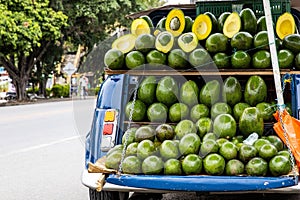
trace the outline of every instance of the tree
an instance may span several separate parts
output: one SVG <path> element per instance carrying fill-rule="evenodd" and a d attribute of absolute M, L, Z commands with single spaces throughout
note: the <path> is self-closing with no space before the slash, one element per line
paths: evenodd
<path fill-rule="evenodd" d="M 16 88 L 17 96 L 19 101 L 26 99 L 26 85 L 31 74 L 32 70 L 37 63 L 42 61 L 42 58 L 49 46 L 57 40 L 61 38 L 61 29 L 67 25 L 67 16 L 60 11 L 55 11 L 49 7 L 49 0 L 0 0 L 0 60 L 1 63 L 8 72 Z"/>
<path fill-rule="evenodd" d="M 87 69 L 91 69 L 100 76 L 103 72 L 102 62 L 104 52 L 112 45 L 106 41 L 109 36 L 119 28 L 123 27 L 124 28 L 130 26 L 131 20 L 126 17 L 126 15 L 143 10 L 163 5 L 166 2 L 158 0 L 133 0 L 135 1 L 127 0 L 109 0 L 111 1 L 103 0 L 52 0 L 51 5 L 57 9 L 62 9 L 65 14 L 69 16 L 68 21 L 69 26 L 64 31 L 65 39 L 69 41 L 76 46 L 81 45 L 86 47 L 86 54 L 88 54 L 86 61 L 80 66 L 80 71 L 87 71 Z M 105 40 L 105 43 L 101 42 Z"/>

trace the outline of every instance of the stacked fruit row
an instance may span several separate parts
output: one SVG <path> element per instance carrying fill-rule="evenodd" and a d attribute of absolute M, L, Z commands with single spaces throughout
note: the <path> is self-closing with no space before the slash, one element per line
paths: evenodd
<path fill-rule="evenodd" d="M 217 19 L 212 13 L 208 12 L 198 15 L 195 20 L 186 15 L 179 9 L 174 9 L 170 11 L 168 15 L 160 20 L 154 29 L 151 19 L 147 16 L 143 16 L 133 21 L 131 25 L 131 33 L 123 35 L 115 40 L 112 45 L 112 49 L 105 54 L 105 65 L 110 69 L 145 69 L 159 69 L 165 65 L 175 69 L 202 68 L 233 68 L 237 69 L 242 68 L 271 68 L 271 58 L 269 48 L 269 42 L 265 17 L 261 17 L 257 19 L 253 11 L 248 8 L 244 8 L 240 13 L 234 12 L 224 12 Z M 296 33 L 296 26 L 293 16 L 289 13 L 284 13 L 278 19 L 276 23 L 276 45 L 278 52 L 278 62 L 280 68 L 293 68 L 300 69 L 300 35 Z"/>
<path fill-rule="evenodd" d="M 123 136 L 122 140 L 122 144 L 116 146 L 107 153 L 107 157 L 105 165 L 108 168 L 119 170 L 121 164 L 122 172 L 128 174 L 154 174 L 177 175 L 223 175 L 234 176 L 238 175 L 261 176 L 279 176 L 288 174 L 291 169 L 291 158 L 288 150 L 284 148 L 283 142 L 275 135 L 264 136 L 251 142 L 249 139 L 245 140 L 239 137 L 227 138 L 220 138 L 212 132 L 207 132 L 202 138 L 196 132 L 197 127 L 194 125 L 187 128 L 182 120 L 175 128 L 168 124 L 163 124 L 156 126 L 145 125 L 140 127 L 134 127 L 127 130 Z M 124 155 L 124 159 L 122 161 L 122 155 Z"/>
<path fill-rule="evenodd" d="M 141 173 L 148 174 L 200 174 L 219 175 L 223 174 L 230 175 L 246 174 L 256 176 L 272 175 L 276 176 L 287 174 L 291 168 L 290 157 L 286 150 L 282 151 L 284 145 L 280 138 L 265 131 L 264 121 L 271 121 L 276 107 L 270 103 L 266 103 L 267 93 L 267 87 L 265 81 L 259 76 L 250 76 L 243 88 L 237 78 L 231 76 L 225 79 L 223 84 L 218 80 L 207 81 L 201 88 L 192 80 L 177 80 L 169 76 L 162 77 L 159 81 L 155 76 L 148 76 L 141 83 L 137 95 L 137 99 L 128 103 L 126 107 L 126 116 L 136 121 L 146 121 L 146 114 L 149 121 L 154 123 L 129 129 L 124 135 L 122 141 L 123 145 L 118 145 L 107 154 L 106 166 L 110 168 L 119 169 L 122 153 L 125 153 L 126 157 L 122 163 L 122 169 L 124 173 L 137 174 Z M 174 122 L 171 125 L 165 122 Z"/>

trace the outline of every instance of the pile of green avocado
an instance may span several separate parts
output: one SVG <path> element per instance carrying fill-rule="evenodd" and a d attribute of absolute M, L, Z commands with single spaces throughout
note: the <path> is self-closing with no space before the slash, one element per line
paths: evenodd
<path fill-rule="evenodd" d="M 138 88 L 137 99 L 127 103 L 125 110 L 127 121 L 132 113 L 132 121 L 138 121 L 149 122 L 148 126 L 137 123 L 123 134 L 122 144 L 116 146 L 107 153 L 106 167 L 118 170 L 121 163 L 122 155 L 125 151 L 125 158 L 122 162 L 123 173 L 140 174 L 189 175 L 193 174 L 224 175 L 277 176 L 288 174 L 291 169 L 290 155 L 281 139 L 265 127 L 265 123 L 274 121 L 273 115 L 276 110 L 276 105 L 267 102 L 267 87 L 265 81 L 260 76 L 254 75 L 249 77 L 245 85 L 241 85 L 238 79 L 232 76 L 227 77 L 223 82 L 216 80 L 211 80 L 201 85 L 197 82 L 192 80 L 179 80 L 170 76 L 163 76 L 159 78 L 152 76 L 145 77 Z M 242 142 L 255 132 L 258 136 L 251 144 Z"/>
<path fill-rule="evenodd" d="M 288 174 L 291 169 L 291 156 L 288 152 L 282 140 L 270 129 L 265 126 L 274 122 L 273 114 L 278 110 L 276 104 L 271 100 L 265 80 L 260 75 L 243 76 L 243 83 L 238 77 L 224 76 L 222 80 L 214 79 L 205 80 L 195 76 L 191 77 L 165 76 L 162 72 L 160 76 L 146 76 L 140 81 L 136 100 L 130 99 L 124 109 L 126 120 L 132 119 L 134 126 L 124 132 L 121 144 L 117 145 L 107 153 L 105 165 L 109 168 L 119 170 L 121 164 L 123 173 L 132 174 L 198 175 L 222 175 L 279 176 Z M 243 9 L 240 14 L 225 12 L 216 18 L 213 14 L 208 12 L 200 15 L 194 20 L 187 16 L 179 9 L 172 9 L 168 15 L 160 20 L 155 29 L 149 17 L 143 16 L 133 21 L 131 27 L 131 33 L 122 36 L 114 41 L 111 49 L 105 54 L 104 63 L 109 70 L 148 69 L 163 70 L 167 66 L 176 70 L 222 68 L 245 69 L 253 68 L 262 69 L 271 67 L 268 36 L 264 17 L 257 19 L 251 9 Z M 276 32 L 278 36 L 276 42 L 278 53 L 278 60 L 280 68 L 300 69 L 300 35 L 295 33 L 293 27 L 286 29 L 285 22 L 292 21 L 288 13 L 276 23 Z M 254 134 L 258 137 L 251 142 L 244 142 Z"/>
<path fill-rule="evenodd" d="M 193 68 L 199 69 L 208 68 L 227 68 L 240 69 L 249 68 L 260 69 L 271 68 L 271 58 L 269 48 L 269 40 L 266 25 L 266 21 L 264 16 L 257 19 L 253 11 L 248 8 L 244 8 L 240 13 L 232 12 L 225 12 L 216 18 L 212 13 L 207 12 L 198 16 L 194 20 L 188 16 L 184 16 L 183 12 L 179 9 L 172 9 L 167 16 L 161 19 L 155 28 L 149 16 L 143 16 L 133 21 L 131 27 L 131 32 L 118 38 L 113 42 L 112 47 L 106 54 L 104 59 L 106 67 L 112 70 L 125 69 L 161 69 L 164 65 L 179 70 L 183 70 Z M 291 14 L 285 13 L 276 23 L 276 30 L 277 36 L 275 41 L 278 54 L 278 62 L 280 68 L 294 69 L 300 69 L 300 35 L 296 33 L 295 24 Z"/>

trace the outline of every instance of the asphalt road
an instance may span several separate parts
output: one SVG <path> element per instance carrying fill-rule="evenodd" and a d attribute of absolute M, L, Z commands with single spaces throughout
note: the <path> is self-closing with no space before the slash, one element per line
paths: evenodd
<path fill-rule="evenodd" d="M 88 199 L 88 189 L 81 184 L 81 175 L 84 164 L 84 147 L 83 143 L 84 137 L 90 126 L 95 100 L 91 99 L 88 100 L 66 101 L 28 105 L 10 106 L 0 107 L 0 200 L 39 200 L 43 199 L 52 200 L 83 200 Z"/>

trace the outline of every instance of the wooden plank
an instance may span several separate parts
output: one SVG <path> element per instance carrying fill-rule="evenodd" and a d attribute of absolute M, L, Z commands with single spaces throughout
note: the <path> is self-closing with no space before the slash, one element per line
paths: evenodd
<path fill-rule="evenodd" d="M 189 75 L 193 76 L 200 75 L 252 75 L 273 75 L 273 70 L 271 69 L 259 69 L 261 70 L 253 69 L 220 69 L 219 71 L 207 70 L 203 70 L 199 71 L 192 69 L 194 70 L 105 70 L 105 71 L 107 75 L 119 74 L 140 75 L 138 76 L 145 75 L 169 75 L 176 76 L 176 75 L 180 76 L 185 76 Z M 287 73 L 294 74 L 300 74 L 300 71 L 295 71 L 287 69 L 283 69 L 279 71 L 282 75 Z"/>

